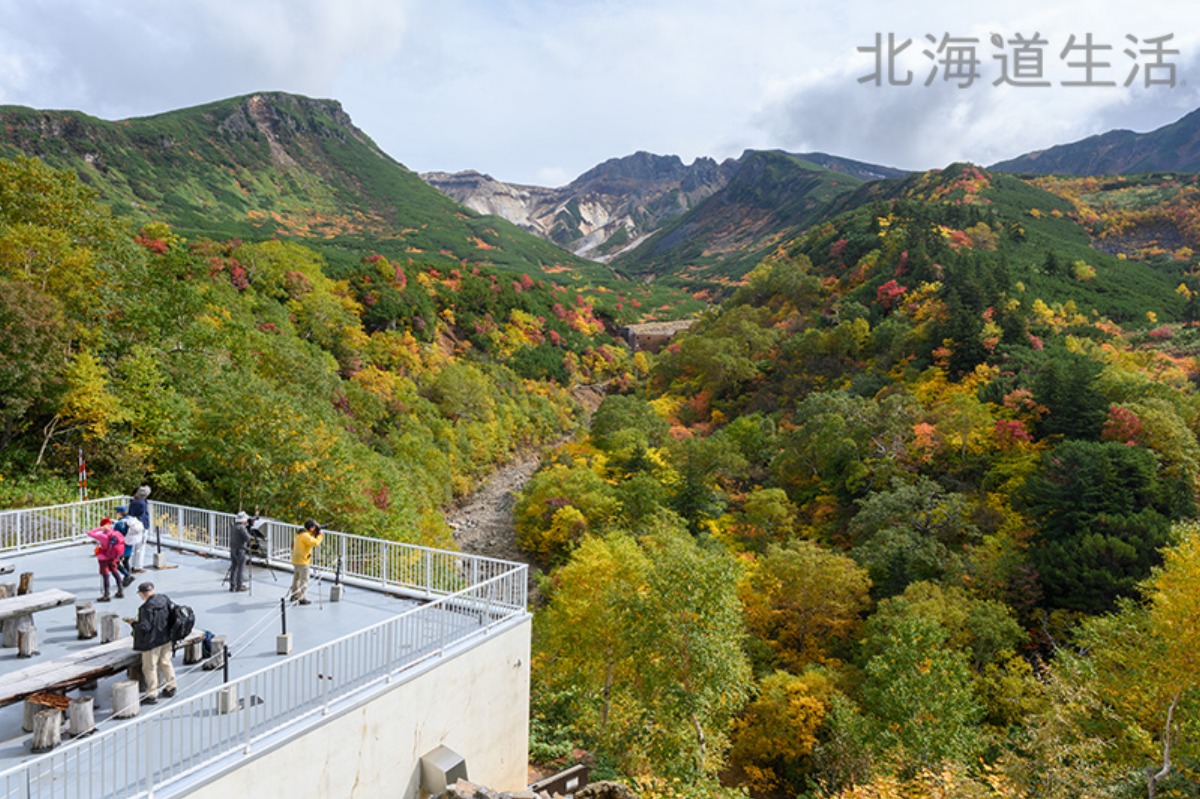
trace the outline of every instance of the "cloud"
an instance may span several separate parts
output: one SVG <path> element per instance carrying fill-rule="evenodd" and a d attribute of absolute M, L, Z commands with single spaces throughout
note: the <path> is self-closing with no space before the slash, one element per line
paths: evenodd
<path fill-rule="evenodd" d="M 399 161 L 419 170 L 475 168 L 515 182 L 564 182 L 604 160 L 645 150 L 684 158 L 737 156 L 745 148 L 819 149 L 850 157 L 918 169 L 964 158 L 986 163 L 1119 126 L 1142 130 L 1169 122 L 1197 105 L 1200 79 L 1193 70 L 1200 34 L 1174 30 L 1186 57 L 1188 86 L 1172 90 L 1007 90 L 984 84 L 961 90 L 947 85 L 878 88 L 857 83 L 871 60 L 855 51 L 879 32 L 911 37 L 924 81 L 923 33 L 978 36 L 985 43 L 992 32 L 1039 31 L 1057 42 L 1086 28 L 1120 43 L 1127 32 L 1146 37 L 1169 31 L 1192 14 L 1182 0 L 1131 8 L 1121 0 L 1091 0 L 1086 18 L 1067 0 L 1014 0 L 992 5 L 848 0 L 832 6 L 823 0 L 376 0 L 192 0 L 185 2 L 45 0 L 10 4 L 0 34 L 0 102 L 79 110 L 109 119 L 151 114 L 266 89 L 339 99 L 358 125 Z"/>
<path fill-rule="evenodd" d="M 157 112 L 261 89 L 283 89 L 321 95 L 331 88 L 348 64 L 391 59 L 407 39 L 409 13 L 414 3 L 409 0 L 343 0 L 335 4 L 316 0 L 200 0 L 190 3 L 151 3 L 115 0 L 100 4 L 54 1 L 11 9 L 0 44 L 14 68 L 0 77 L 0 93 L 6 101 L 42 107 L 77 108 L 108 117 Z"/>
<path fill-rule="evenodd" d="M 1063 81 L 1081 80 L 1084 70 L 1067 65 L 1083 57 L 1076 50 L 1061 58 L 1067 44 L 1079 23 L 1050 14 L 1000 27 L 1001 36 L 1039 31 L 1051 44 L 1045 49 L 1042 76 L 1051 87 L 992 85 L 1003 73 L 990 37 L 998 30 L 994 22 L 950 30 L 951 35 L 977 38 L 980 78 L 967 87 L 943 79 L 945 66 L 939 66 L 930 85 L 924 85 L 935 63 L 921 52 L 938 48 L 919 35 L 897 61 L 899 78 L 912 71 L 911 85 L 861 83 L 858 79 L 874 72 L 873 54 L 846 56 L 831 68 L 808 74 L 774 88 L 755 115 L 754 122 L 776 146 L 793 151 L 820 150 L 843 156 L 910 169 L 926 169 L 961 160 L 987 164 L 1118 127 L 1148 130 L 1171 122 L 1200 104 L 1195 36 L 1176 37 L 1171 44 L 1182 52 L 1170 59 L 1176 66 L 1177 86 L 1143 86 L 1141 71 L 1128 89 L 1122 86 L 1134 62 L 1121 51 L 1131 45 L 1111 22 L 1092 41 L 1110 43 L 1114 49 L 1096 57 L 1112 66 L 1094 73 L 1095 80 L 1115 80 L 1117 87 L 1062 86 Z M 873 38 L 864 38 L 863 47 L 873 43 Z"/>

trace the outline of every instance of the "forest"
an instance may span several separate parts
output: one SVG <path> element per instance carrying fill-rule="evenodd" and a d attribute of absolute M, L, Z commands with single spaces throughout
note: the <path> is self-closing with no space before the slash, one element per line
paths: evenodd
<path fill-rule="evenodd" d="M 1161 212 L 1071 181 L 1031 184 L 964 165 L 862 189 L 855 207 L 784 242 L 660 354 L 632 353 L 615 338 L 615 318 L 630 311 L 623 294 L 486 266 L 403 263 L 369 251 L 333 262 L 300 241 L 185 238 L 160 221 L 136 226 L 114 216 L 76 176 L 24 158 L 0 162 L 0 498 L 6 507 L 70 500 L 81 449 L 98 493 L 124 493 L 147 480 L 174 502 L 296 518 L 316 516 L 350 532 L 452 547 L 440 509 L 521 449 L 546 448 L 541 467 L 515 503 L 517 541 L 538 566 L 540 603 L 535 609 L 530 760 L 549 767 L 587 757 L 594 775 L 630 782 L 642 797 L 997 797 L 1200 797 L 1200 526 L 1194 521 L 1200 463 L 1195 266 L 1184 222 L 1191 186 L 1161 188 Z M 608 393 L 589 421 L 570 392 L 578 384 L 604 384 Z"/>

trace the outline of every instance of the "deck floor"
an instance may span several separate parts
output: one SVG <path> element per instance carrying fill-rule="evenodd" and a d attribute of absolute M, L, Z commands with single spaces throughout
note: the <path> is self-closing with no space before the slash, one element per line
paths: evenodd
<path fill-rule="evenodd" d="M 290 585 L 291 573 L 251 566 L 250 592 L 231 593 L 225 580 L 228 560 L 172 550 L 166 551 L 168 568 L 159 571 L 149 567 L 125 592 L 125 598 L 105 603 L 95 603 L 102 590 L 92 544 L 88 544 L 5 558 L 15 566 L 15 572 L 0 577 L 0 581 L 16 581 L 21 572 L 33 571 L 33 589 L 59 588 L 75 595 L 78 602 L 93 602 L 100 615 L 111 612 L 133 617 L 140 602 L 135 587 L 146 579 L 177 603 L 190 605 L 196 613 L 196 628 L 227 636 L 231 653 L 230 677 L 245 675 L 277 662 L 276 637 L 281 630 L 280 603 Z M 416 607 L 418 602 L 347 585 L 340 602 L 328 602 L 331 575 L 323 574 L 308 589 L 312 605 L 287 609 L 287 629 L 293 636 L 293 653 L 306 651 Z M 17 658 L 15 648 L 0 649 L 0 673 L 10 673 L 99 643 L 99 638 L 83 641 L 77 639 L 74 607 L 69 605 L 40 612 L 34 616 L 40 653 L 32 658 Z M 23 702 L 0 708 L 0 771 L 31 757 L 30 734 L 22 731 Z M 181 696 L 216 686 L 222 679 L 222 670 L 206 671 L 182 664 L 182 652 L 174 660 Z M 95 696 L 95 720 L 102 729 L 111 714 L 111 684 L 126 677 L 121 675 L 101 681 L 96 689 L 82 694 Z"/>

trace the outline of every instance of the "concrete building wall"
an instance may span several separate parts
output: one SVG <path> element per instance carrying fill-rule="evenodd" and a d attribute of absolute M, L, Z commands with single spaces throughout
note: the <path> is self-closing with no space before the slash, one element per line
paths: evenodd
<path fill-rule="evenodd" d="M 260 756 L 250 755 L 237 768 L 186 794 L 194 799 L 344 797 L 348 799 L 406 799 L 420 796 L 420 758 L 442 744 L 465 758 L 469 779 L 501 791 L 524 789 L 528 778 L 529 669 L 531 622 L 528 618 L 513 627 L 491 634 L 478 645 L 440 661 L 438 665 L 357 708 L 336 717 L 304 735 Z"/>

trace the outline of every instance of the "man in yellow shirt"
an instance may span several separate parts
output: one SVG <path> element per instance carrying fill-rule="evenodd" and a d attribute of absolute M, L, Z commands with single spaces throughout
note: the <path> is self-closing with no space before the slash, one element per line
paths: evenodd
<path fill-rule="evenodd" d="M 289 598 L 301 605 L 307 605 L 311 602 L 306 599 L 307 586 L 313 551 L 320 543 L 322 536 L 322 531 L 319 525 L 311 518 L 304 522 L 302 530 L 297 531 L 294 540 L 292 550 L 292 562 L 294 573 Z"/>

